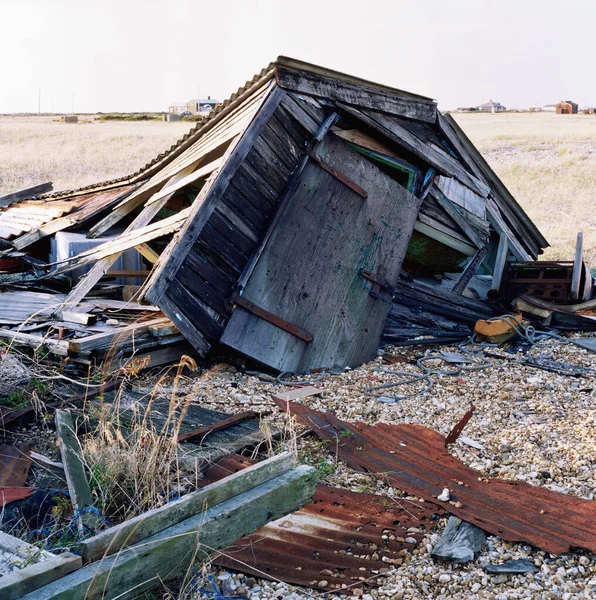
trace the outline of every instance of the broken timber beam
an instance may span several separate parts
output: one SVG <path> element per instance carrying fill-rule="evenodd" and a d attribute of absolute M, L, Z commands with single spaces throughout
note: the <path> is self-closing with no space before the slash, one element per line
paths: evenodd
<path fill-rule="evenodd" d="M 452 289 L 452 292 L 461 295 L 467 287 L 471 279 L 476 273 L 488 251 L 488 247 L 484 246 L 478 250 L 466 267 Z"/>
<path fill-rule="evenodd" d="M 3 208 L 17 201 L 28 198 L 51 191 L 53 188 L 53 182 L 47 182 L 35 186 L 17 191 L 4 196 L 0 197 L 0 208 Z"/>
<path fill-rule="evenodd" d="M 93 506 L 93 500 L 90 487 L 86 476 L 81 451 L 74 427 L 74 423 L 70 411 L 64 410 L 56 410 L 55 419 L 59 445 L 67 483 L 72 504 L 75 509 L 79 514 L 77 525 L 81 531 L 84 526 L 94 530 L 100 525 L 101 519 L 97 513 L 85 511 Z"/>
<path fill-rule="evenodd" d="M 217 505 L 290 471 L 294 463 L 292 455 L 287 451 L 214 483 L 199 490 L 105 530 L 81 542 L 81 553 L 86 563 L 92 562 L 105 556 L 119 552 L 125 547 L 159 532 L 197 514 L 209 507 Z"/>
<path fill-rule="evenodd" d="M 209 434 L 222 430 L 246 420 L 260 417 L 260 413 L 253 411 L 245 411 L 232 416 L 217 423 L 196 429 L 180 435 L 177 438 L 177 444 L 186 441 L 193 441 L 199 438 L 203 438 Z"/>
<path fill-rule="evenodd" d="M 125 548 L 116 554 L 105 557 L 100 561 L 88 564 L 80 570 L 26 596 L 22 600 L 100 600 L 124 599 L 136 597 L 145 589 L 185 572 L 192 564 L 199 563 L 216 550 L 224 548 L 267 523 L 301 507 L 313 494 L 316 483 L 315 469 L 302 465 L 182 521 L 144 540 L 136 547 Z"/>

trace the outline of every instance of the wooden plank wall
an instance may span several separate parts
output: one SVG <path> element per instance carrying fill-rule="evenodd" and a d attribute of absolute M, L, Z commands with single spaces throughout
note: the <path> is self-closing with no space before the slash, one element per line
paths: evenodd
<path fill-rule="evenodd" d="M 170 281 L 160 302 L 165 311 L 189 340 L 197 339 L 197 329 L 208 342 L 218 341 L 230 311 L 229 300 L 232 296 L 233 288 L 262 238 L 282 196 L 285 188 L 304 151 L 306 142 L 312 139 L 312 129 L 319 126 L 324 120 L 323 110 L 312 103 L 285 95 L 281 102 L 253 144 L 250 150 L 233 175 L 198 237 L 175 274 L 169 274 Z M 179 315 L 168 313 L 167 306 L 175 306 Z M 300 122 L 292 115 L 300 115 Z"/>

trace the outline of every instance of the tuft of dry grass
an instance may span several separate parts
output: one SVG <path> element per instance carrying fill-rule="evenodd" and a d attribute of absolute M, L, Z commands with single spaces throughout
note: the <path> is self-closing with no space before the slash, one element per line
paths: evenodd
<path fill-rule="evenodd" d="M 100 121 L 92 117 L 81 117 L 78 124 L 63 124 L 58 117 L 14 116 L 0 116 L 0 195 L 47 181 L 53 181 L 55 191 L 72 189 L 99 182 L 132 174 L 168 148 L 197 124 L 187 122 L 122 122 Z"/>
<path fill-rule="evenodd" d="M 586 260 L 593 268 L 596 263 L 596 115 L 559 115 L 548 113 L 463 114 L 453 116 L 544 235 L 551 245 L 544 253 L 544 259 L 573 260 L 577 231 L 584 232 L 584 249 Z"/>
<path fill-rule="evenodd" d="M 142 411 L 136 405 L 127 409 L 125 418 L 122 403 L 122 386 L 112 405 L 100 404 L 96 431 L 82 442 L 83 455 L 90 475 L 90 484 L 96 495 L 98 508 L 106 520 L 120 522 L 162 505 L 172 499 L 188 482 L 178 463 L 177 456 L 177 438 L 192 399 L 178 394 L 178 384 L 186 367 L 194 372 L 198 369 L 195 360 L 184 355 L 177 365 L 165 423 L 157 428 L 151 420 L 152 406 L 156 396 L 151 397 Z M 155 385 L 156 390 L 167 373 Z"/>

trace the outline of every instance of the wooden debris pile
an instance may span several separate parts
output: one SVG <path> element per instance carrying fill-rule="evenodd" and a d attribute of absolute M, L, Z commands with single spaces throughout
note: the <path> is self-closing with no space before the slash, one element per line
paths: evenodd
<path fill-rule="evenodd" d="M 34 196 L 19 193 L 1 200 L 0 219 L 0 286 L 20 285 L 19 292 L 56 293 L 50 309 L 30 296 L 6 296 L 13 306 L 23 300 L 28 309 L 3 312 L 9 336 L 34 346 L 42 339 L 52 352 L 84 361 L 102 360 L 105 342 L 127 334 L 136 339 L 119 350 L 144 352 L 185 339 L 203 357 L 214 344 L 222 344 L 279 371 L 306 372 L 315 368 L 353 367 L 373 358 L 380 342 L 407 343 L 419 337 L 446 342 L 468 336 L 476 320 L 493 316 L 495 308 L 488 298 L 500 291 L 509 262 L 535 260 L 548 243 L 449 114 L 441 115 L 434 100 L 282 56 L 215 109 L 176 145 L 134 175 L 72 191 Z M 89 307 L 99 298 L 128 302 L 121 315 L 137 311 L 134 324 L 123 316 L 120 328 L 111 330 L 107 315 Z M 152 338 L 150 320 L 135 303 L 149 301 L 169 318 L 178 331 Z M 78 315 L 95 311 L 95 324 Z"/>

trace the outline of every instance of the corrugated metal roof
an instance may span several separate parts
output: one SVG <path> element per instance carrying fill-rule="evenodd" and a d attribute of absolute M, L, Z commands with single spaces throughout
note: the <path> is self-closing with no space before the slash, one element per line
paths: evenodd
<path fill-rule="evenodd" d="M 70 199 L 43 201 L 39 199 L 31 200 L 23 200 L 11 205 L 0 211 L 0 238 L 7 240 L 15 238 L 27 233 L 38 230 L 43 226 L 56 219 L 67 216 L 70 224 L 65 223 L 65 227 L 83 222 L 87 218 L 106 210 L 112 204 L 118 201 L 134 189 L 135 185 L 128 185 L 105 191 L 100 191 L 83 195 Z M 36 237 L 43 237 L 43 234 Z"/>
<path fill-rule="evenodd" d="M 372 426 L 361 423 L 347 423 L 330 414 L 313 410 L 302 404 L 278 402 L 280 407 L 298 418 L 301 423 L 314 430 L 317 435 L 328 442 L 331 450 L 356 470 L 381 474 L 391 485 L 428 500 L 439 503 L 436 499 L 445 487 L 450 489 L 452 503 L 444 504 L 447 511 L 507 541 L 525 542 L 552 553 L 562 553 L 578 547 L 596 553 L 596 502 L 582 499 L 518 481 L 509 481 L 486 477 L 452 457 L 445 448 L 445 438 L 439 433 L 418 425 L 391 425 L 382 423 Z"/>
<path fill-rule="evenodd" d="M 403 561 L 402 550 L 412 550 L 421 540 L 424 532 L 433 528 L 437 516 L 443 513 L 442 509 L 431 503 L 415 503 L 404 499 L 359 493 L 318 484 L 311 503 L 291 514 L 267 524 L 253 534 L 237 541 L 213 559 L 216 564 L 256 576 L 280 580 L 293 584 L 330 590 L 358 585 L 370 578 L 374 578 Z M 202 486 L 236 472 L 254 462 L 237 454 L 224 459 L 206 472 Z M 416 542 L 406 540 L 412 537 Z"/>
<path fill-rule="evenodd" d="M 272 77 L 274 62 L 256 74 L 227 99 L 217 105 L 186 134 L 167 150 L 157 156 L 144 166 L 132 174 L 125 176 L 71 190 L 65 190 L 38 196 L 34 199 L 52 199 L 70 196 L 84 191 L 138 181 L 141 177 L 150 176 L 147 172 L 158 166 L 171 160 L 180 152 L 200 138 L 209 126 L 217 119 L 246 92 L 258 84 L 262 84 Z"/>

